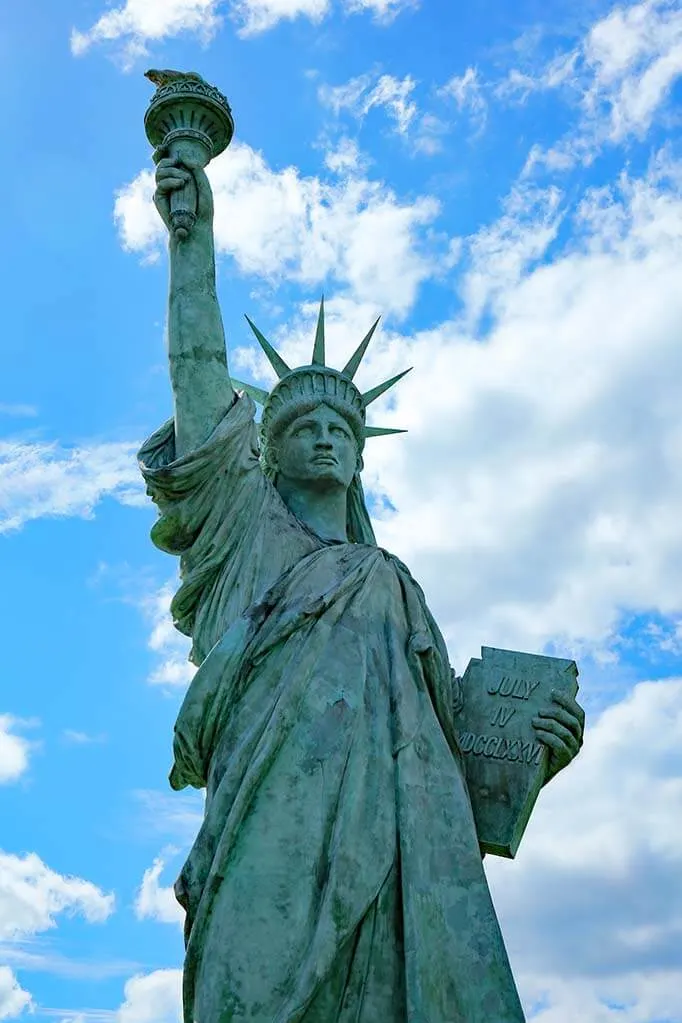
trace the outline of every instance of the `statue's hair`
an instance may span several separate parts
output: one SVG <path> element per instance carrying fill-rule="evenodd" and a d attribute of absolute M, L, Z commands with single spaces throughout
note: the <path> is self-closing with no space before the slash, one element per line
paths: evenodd
<path fill-rule="evenodd" d="M 359 457 L 365 448 L 364 421 L 352 406 L 332 396 L 312 396 L 288 402 L 280 407 L 268 420 L 267 427 L 261 429 L 261 444 L 263 461 L 274 468 L 276 463 L 275 451 L 287 429 L 299 418 L 313 411 L 322 405 L 329 407 L 340 415 L 349 426 L 353 434 Z"/>

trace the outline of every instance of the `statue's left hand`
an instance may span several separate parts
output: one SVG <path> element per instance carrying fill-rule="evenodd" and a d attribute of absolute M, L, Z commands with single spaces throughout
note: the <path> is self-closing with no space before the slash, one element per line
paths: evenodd
<path fill-rule="evenodd" d="M 583 743 L 585 716 L 583 708 L 572 698 L 557 691 L 552 691 L 553 706 L 539 712 L 532 722 L 539 740 L 549 748 L 549 759 L 545 783 L 571 762 L 578 753 Z"/>

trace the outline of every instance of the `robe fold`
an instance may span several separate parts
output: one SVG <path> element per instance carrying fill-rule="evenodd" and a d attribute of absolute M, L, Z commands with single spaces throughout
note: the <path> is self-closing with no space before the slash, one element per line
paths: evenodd
<path fill-rule="evenodd" d="M 151 532 L 157 546 L 181 558 L 181 585 L 171 605 L 176 627 L 193 638 L 192 659 L 198 666 L 176 722 L 171 786 L 206 788 L 205 819 L 175 888 L 185 913 L 184 1023 L 522 1023 L 524 1018 L 484 874 L 455 728 L 453 681 L 445 644 L 418 585 L 400 560 L 374 545 L 323 542 L 293 516 L 260 468 L 253 402 L 240 396 L 204 446 L 176 460 L 172 420 L 151 437 L 140 451 L 141 470 L 161 516 Z"/>

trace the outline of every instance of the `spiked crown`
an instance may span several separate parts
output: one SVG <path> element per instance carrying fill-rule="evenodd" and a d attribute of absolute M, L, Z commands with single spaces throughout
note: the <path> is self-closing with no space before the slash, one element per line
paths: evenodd
<path fill-rule="evenodd" d="M 370 427 L 366 426 L 366 407 L 401 379 L 410 369 L 404 371 L 362 394 L 353 382 L 353 378 L 362 360 L 378 324 L 378 318 L 342 370 L 336 370 L 325 365 L 325 336 L 324 299 L 320 304 L 311 365 L 291 369 L 251 320 L 245 317 L 279 379 L 275 387 L 270 391 L 233 379 L 233 384 L 262 405 L 261 433 L 266 447 L 269 439 L 282 427 L 322 402 L 329 405 L 345 417 L 352 428 L 361 452 L 366 438 L 403 433 L 400 429 Z"/>

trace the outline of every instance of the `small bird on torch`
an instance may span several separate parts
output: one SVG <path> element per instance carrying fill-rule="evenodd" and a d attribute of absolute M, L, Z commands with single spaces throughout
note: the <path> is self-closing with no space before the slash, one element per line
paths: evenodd
<path fill-rule="evenodd" d="M 167 69 L 150 69 L 145 72 L 145 77 L 159 88 L 163 87 L 179 80 L 183 80 L 205 81 L 200 75 L 194 72 L 184 72 Z"/>

